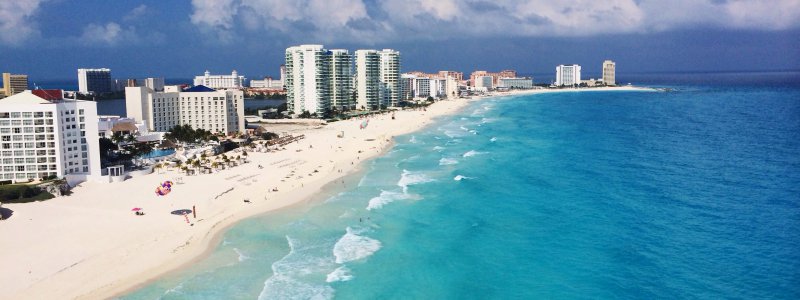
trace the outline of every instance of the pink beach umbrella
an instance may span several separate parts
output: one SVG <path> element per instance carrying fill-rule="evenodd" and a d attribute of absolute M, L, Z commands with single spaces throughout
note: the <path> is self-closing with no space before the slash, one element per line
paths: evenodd
<path fill-rule="evenodd" d="M 134 209 L 133 207 L 131 211 L 135 211 L 134 212 L 142 210 L 142 208 L 136 207 Z"/>

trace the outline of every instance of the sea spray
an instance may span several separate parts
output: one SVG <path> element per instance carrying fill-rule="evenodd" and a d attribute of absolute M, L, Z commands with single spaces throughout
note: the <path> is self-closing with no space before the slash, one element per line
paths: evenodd
<path fill-rule="evenodd" d="M 358 233 L 350 227 L 346 227 L 346 232 L 336 243 L 333 249 L 333 253 L 336 263 L 340 264 L 365 258 L 371 255 L 380 249 L 382 245 L 380 241 L 356 234 Z"/>

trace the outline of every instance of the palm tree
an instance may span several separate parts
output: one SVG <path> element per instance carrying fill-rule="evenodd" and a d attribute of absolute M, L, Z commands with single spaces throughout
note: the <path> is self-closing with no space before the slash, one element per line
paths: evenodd
<path fill-rule="evenodd" d="M 218 162 L 215 161 L 211 163 L 211 167 L 215 169 L 217 169 L 219 166 Z"/>

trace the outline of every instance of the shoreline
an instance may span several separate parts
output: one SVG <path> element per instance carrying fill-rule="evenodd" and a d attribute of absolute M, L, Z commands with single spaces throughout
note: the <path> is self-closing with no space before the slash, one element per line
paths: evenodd
<path fill-rule="evenodd" d="M 0 235 L 4 240 L 0 253 L 0 263 L 5 271 L 0 276 L 0 287 L 13 298 L 105 298 L 122 296 L 149 284 L 166 275 L 183 270 L 212 253 L 229 228 L 248 218 L 275 213 L 303 205 L 313 205 L 325 193 L 327 187 L 341 179 L 365 172 L 364 163 L 381 156 L 394 146 L 394 137 L 424 129 L 434 123 L 435 119 L 456 113 L 471 103 L 489 98 L 556 92 L 653 90 L 645 88 L 627 87 L 604 88 L 512 91 L 467 99 L 440 101 L 430 106 L 426 111 L 397 111 L 397 121 L 385 115 L 370 119 L 369 127 L 363 130 L 356 129 L 361 120 L 355 119 L 336 122 L 319 129 L 303 129 L 308 138 L 286 146 L 286 150 L 275 153 L 252 153 L 248 158 L 253 162 L 212 174 L 185 177 L 186 182 L 175 186 L 173 193 L 160 199 L 153 195 L 152 189 L 158 182 L 182 175 L 172 170 L 132 178 L 122 183 L 104 184 L 84 183 L 76 187 L 73 195 L 36 203 L 4 205 L 15 212 L 11 219 L 0 222 Z M 189 227 L 183 218 L 168 214 L 172 210 L 197 205 L 198 217 Z M 129 211 L 132 206 L 145 207 L 146 216 L 135 216 Z M 263 192 L 273 186 L 280 187 L 279 192 Z M 334 134 L 345 131 L 345 138 L 336 138 Z M 264 170 L 254 169 L 257 164 L 264 164 Z M 242 199 L 254 199 L 248 205 Z M 107 199 L 116 194 L 125 196 Z M 209 199 L 197 199 L 200 194 Z"/>

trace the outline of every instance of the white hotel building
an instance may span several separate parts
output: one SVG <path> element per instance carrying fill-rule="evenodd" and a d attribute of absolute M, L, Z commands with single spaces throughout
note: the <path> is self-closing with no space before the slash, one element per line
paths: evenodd
<path fill-rule="evenodd" d="M 146 87 L 129 87 L 125 88 L 127 117 L 146 122 L 149 131 L 164 132 L 171 130 L 175 125 L 189 124 L 195 129 L 203 129 L 214 133 L 227 135 L 244 132 L 244 96 L 242 90 L 216 90 L 203 86 L 197 86 L 182 91 L 176 86 L 166 86 L 164 92 L 156 92 Z"/>
<path fill-rule="evenodd" d="M 380 109 L 382 97 L 381 96 L 381 57 L 378 51 L 374 50 L 355 50 L 355 77 L 356 103 L 357 109 L 365 109 L 367 110 Z"/>
<path fill-rule="evenodd" d="M 100 153 L 98 138 L 98 119 L 96 111 L 96 103 L 92 101 L 72 100 L 63 99 L 61 90 L 29 90 L 0 101 L 0 158 L 2 162 L 0 170 L 0 179 L 21 182 L 50 176 L 65 177 L 71 185 L 85 180 L 99 177 L 101 173 Z"/>
<path fill-rule="evenodd" d="M 299 115 L 306 111 L 310 113 L 316 113 L 319 117 L 329 108 L 330 102 L 330 56 L 327 50 L 324 49 L 322 45 L 303 45 L 286 48 L 285 55 L 287 103 L 288 111 L 294 115 Z"/>
<path fill-rule="evenodd" d="M 570 86 L 577 85 L 581 83 L 581 65 L 560 65 L 556 67 L 556 75 L 555 86 Z"/>
<path fill-rule="evenodd" d="M 231 75 L 211 75 L 207 69 L 203 76 L 196 76 L 194 80 L 194 86 L 204 86 L 215 89 L 239 89 L 245 87 L 245 76 L 239 76 L 236 70 L 232 71 Z"/>

